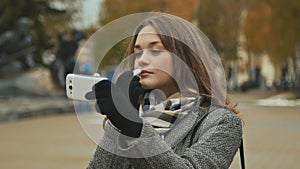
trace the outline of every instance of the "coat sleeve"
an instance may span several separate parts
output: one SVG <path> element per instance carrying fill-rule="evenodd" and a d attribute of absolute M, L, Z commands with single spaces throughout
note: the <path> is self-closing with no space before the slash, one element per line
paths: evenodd
<path fill-rule="evenodd" d="M 176 168 L 185 169 L 191 169 L 195 168 L 199 169 L 216 168 L 229 168 L 235 154 L 240 144 L 242 133 L 242 125 L 240 119 L 232 113 L 220 113 L 220 111 L 216 111 L 209 114 L 201 123 L 201 127 L 198 128 L 195 135 L 196 141 L 190 146 L 182 151 L 182 153 L 178 154 L 163 140 L 149 123 L 144 123 L 140 138 L 130 141 L 130 145 L 124 145 L 120 135 L 115 138 L 105 135 L 100 143 L 88 168 L 117 168 L 115 169 L 131 166 L 136 169 L 142 168 L 153 169 L 159 168 L 170 169 Z"/>
<path fill-rule="evenodd" d="M 128 169 L 130 165 L 127 159 L 121 156 L 119 156 L 108 151 L 99 146 L 98 146 L 93 156 L 93 157 L 89 163 L 89 164 L 87 167 L 87 169 Z"/>
<path fill-rule="evenodd" d="M 238 148 L 239 148 L 242 135 L 242 124 L 240 119 L 234 114 L 228 111 L 224 114 L 219 111 L 215 111 L 207 116 L 200 128 L 198 128 L 197 141 L 188 148 L 185 149 L 180 155 L 175 153 L 173 149 L 162 148 L 165 150 L 168 150 L 160 154 L 143 158 L 128 158 L 129 161 L 134 168 L 149 168 L 154 169 L 158 168 L 171 169 L 175 168 L 186 169 L 190 169 L 225 168 L 229 168 L 230 165 Z M 148 132 L 153 132 L 150 125 L 145 125 L 144 131 L 143 135 L 148 135 Z M 157 149 L 153 147 L 158 145 L 156 144 L 151 144 L 152 148 L 150 149 Z M 160 139 L 155 141 L 160 142 Z M 158 147 L 162 149 L 161 145 Z"/>
<path fill-rule="evenodd" d="M 120 134 L 118 130 L 109 122 L 105 125 L 105 131 L 100 143 L 97 147 L 95 152 L 92 158 L 87 167 L 87 169 L 126 169 L 130 168 L 130 165 L 128 161 L 125 157 L 117 155 L 116 150 L 117 148 L 116 141 Z M 104 145 L 103 144 L 103 143 L 108 143 Z"/>

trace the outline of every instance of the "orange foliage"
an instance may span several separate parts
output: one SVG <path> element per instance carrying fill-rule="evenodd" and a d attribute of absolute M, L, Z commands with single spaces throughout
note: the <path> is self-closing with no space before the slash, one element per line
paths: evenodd
<path fill-rule="evenodd" d="M 270 6 L 266 3 L 263 1 L 259 1 L 255 8 L 250 9 L 246 17 L 245 28 L 245 33 L 247 37 L 247 44 L 249 49 L 258 52 L 264 52 L 264 50 L 269 50 L 267 44 L 269 44 L 268 40 L 269 41 L 272 37 L 271 36 L 271 18 L 272 10 Z"/>
<path fill-rule="evenodd" d="M 102 16 L 100 16 L 100 22 L 101 24 L 105 24 L 113 20 L 129 14 L 137 13 L 142 12 L 163 12 L 179 16 L 188 20 L 191 20 L 196 10 L 198 0 L 184 0 L 186 1 L 178 0 L 145 0 L 141 1 L 133 0 L 104 0 L 102 3 L 103 8 L 102 12 Z"/>
<path fill-rule="evenodd" d="M 185 1 L 179 0 L 166 0 L 166 5 L 165 12 L 168 13 L 175 15 L 176 15 L 185 19 L 190 20 L 191 20 L 195 13 L 197 8 L 197 5 L 198 1 L 196 0 L 183 0 Z"/>

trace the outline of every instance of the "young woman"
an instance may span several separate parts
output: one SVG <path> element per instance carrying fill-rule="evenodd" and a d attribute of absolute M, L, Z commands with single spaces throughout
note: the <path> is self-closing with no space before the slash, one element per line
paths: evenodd
<path fill-rule="evenodd" d="M 141 70 L 135 77 L 132 71 L 118 70 L 116 84 L 109 81 L 102 81 L 95 85 L 94 89 L 98 111 L 107 116 L 107 121 L 105 125 L 105 132 L 94 155 L 87 168 L 124 169 L 132 168 L 136 169 L 141 168 L 171 168 L 229 168 L 235 154 L 241 143 L 242 133 L 242 124 L 237 111 L 228 98 L 226 91 L 226 83 L 218 55 L 206 37 L 194 26 L 188 22 L 175 16 L 165 14 L 147 18 L 138 26 L 129 46 L 128 56 L 123 63 L 132 70 Z"/>

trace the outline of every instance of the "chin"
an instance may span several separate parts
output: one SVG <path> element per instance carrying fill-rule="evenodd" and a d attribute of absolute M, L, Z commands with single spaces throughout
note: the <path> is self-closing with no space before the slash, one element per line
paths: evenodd
<path fill-rule="evenodd" d="M 143 88 L 146 89 L 155 89 L 156 87 L 154 80 L 148 79 L 143 79 L 141 80 L 140 81 L 140 82 Z"/>

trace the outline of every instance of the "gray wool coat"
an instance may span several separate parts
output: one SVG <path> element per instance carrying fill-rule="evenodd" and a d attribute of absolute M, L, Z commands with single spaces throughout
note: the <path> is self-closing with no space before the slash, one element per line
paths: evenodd
<path fill-rule="evenodd" d="M 111 123 L 107 123 L 105 127 L 105 132 L 87 168 L 88 169 L 175 169 L 201 169 L 220 168 L 224 169 L 229 167 L 240 145 L 242 136 L 242 124 L 240 118 L 232 112 L 224 108 L 216 107 L 204 111 L 200 109 L 196 102 L 194 108 L 190 111 L 188 115 L 181 120 L 165 135 L 159 135 L 153 127 L 149 123 L 144 122 L 140 138 L 130 140 L 130 145 L 126 144 L 128 140 L 124 142 L 122 137 L 117 130 Z"/>

